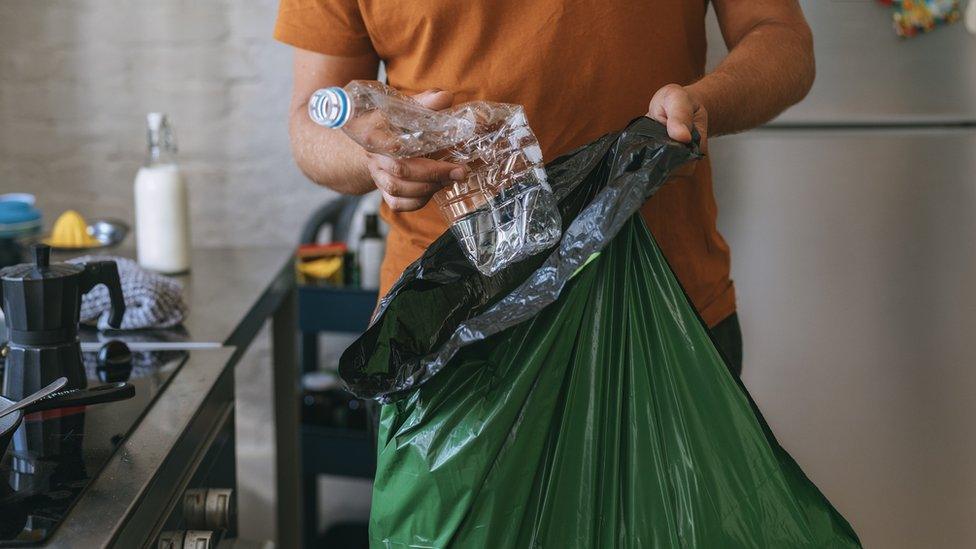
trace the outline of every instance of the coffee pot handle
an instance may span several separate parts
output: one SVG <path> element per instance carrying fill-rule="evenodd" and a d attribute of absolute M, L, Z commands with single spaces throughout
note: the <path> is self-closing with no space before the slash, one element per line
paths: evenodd
<path fill-rule="evenodd" d="M 82 274 L 80 285 L 80 295 L 87 293 L 99 284 L 104 284 L 108 290 L 111 303 L 111 313 L 108 323 L 113 328 L 120 329 L 125 309 L 126 309 L 117 265 L 114 261 L 97 261 L 85 265 L 85 269 Z"/>

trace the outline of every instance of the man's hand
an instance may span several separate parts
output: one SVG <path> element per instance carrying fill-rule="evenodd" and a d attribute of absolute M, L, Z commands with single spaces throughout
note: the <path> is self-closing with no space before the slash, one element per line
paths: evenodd
<path fill-rule="evenodd" d="M 705 148 L 708 125 L 708 116 L 705 108 L 689 89 L 676 84 L 669 84 L 657 91 L 650 102 L 647 116 L 667 126 L 668 133 L 671 138 L 679 142 L 688 143 L 692 142 L 693 128 L 697 128 L 701 138 L 701 146 Z"/>
<path fill-rule="evenodd" d="M 692 105 L 703 105 L 708 111 L 708 132 L 711 137 L 730 134 L 756 127 L 772 119 L 786 108 L 800 101 L 810 91 L 815 75 L 815 67 L 812 34 L 797 0 L 712 0 L 729 54 L 713 71 L 697 81 L 684 87 L 688 99 Z M 683 131 L 676 136 L 669 123 L 669 134 L 680 141 Z M 676 91 L 675 103 L 686 103 Z M 685 106 L 680 117 L 684 121 Z"/>
<path fill-rule="evenodd" d="M 384 200 L 393 211 L 413 211 L 423 208 L 435 193 L 448 184 L 462 180 L 468 175 L 465 167 L 457 164 L 425 158 L 395 158 L 373 153 L 366 153 L 366 167 L 375 185 L 381 192 Z M 432 110 L 442 110 L 451 106 L 453 102 L 453 93 L 439 90 L 430 90 L 413 97 L 419 102 Z"/>
<path fill-rule="evenodd" d="M 344 194 L 364 194 L 379 188 L 386 203 L 395 211 L 412 211 L 425 207 L 434 193 L 450 183 L 467 177 L 467 169 L 461 165 L 424 158 L 395 158 L 369 153 L 342 132 L 326 131 L 309 119 L 307 108 L 308 99 L 316 89 L 335 85 L 342 86 L 351 80 L 375 78 L 379 60 L 374 54 L 351 58 L 331 56 L 303 50 L 296 50 L 294 64 L 294 86 L 291 105 L 290 130 L 293 151 L 297 164 L 308 177 L 318 183 Z M 433 110 L 442 110 L 452 106 L 454 93 L 437 90 L 430 90 L 414 97 L 423 105 Z M 382 132 L 384 122 L 378 121 L 379 127 L 374 136 L 378 141 L 389 140 L 389 132 Z"/>

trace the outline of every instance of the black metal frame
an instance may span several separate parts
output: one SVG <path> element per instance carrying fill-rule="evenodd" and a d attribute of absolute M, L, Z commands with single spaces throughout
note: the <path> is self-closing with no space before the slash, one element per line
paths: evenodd
<path fill-rule="evenodd" d="M 318 536 L 318 505 L 317 480 L 319 475 L 328 475 L 373 478 L 376 458 L 372 432 L 334 429 L 311 425 L 302 425 L 301 443 L 303 499 L 303 539 L 305 547 L 314 547 Z M 317 370 L 319 357 L 318 336 L 321 332 L 360 333 L 366 329 L 376 304 L 378 296 L 376 291 L 353 288 L 308 287 L 298 288 L 298 327 L 301 334 L 301 349 L 302 371 L 307 372 Z M 323 206 L 310 216 L 301 233 L 302 242 L 313 242 L 324 225 L 331 225 L 333 241 L 346 241 L 360 198 L 343 196 Z"/>

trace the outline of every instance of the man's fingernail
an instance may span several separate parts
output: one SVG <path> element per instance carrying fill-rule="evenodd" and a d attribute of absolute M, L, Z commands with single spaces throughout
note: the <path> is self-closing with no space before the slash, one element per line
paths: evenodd
<path fill-rule="evenodd" d="M 452 180 L 459 181 L 464 179 L 466 174 L 464 168 L 456 168 L 451 171 L 449 175 Z"/>

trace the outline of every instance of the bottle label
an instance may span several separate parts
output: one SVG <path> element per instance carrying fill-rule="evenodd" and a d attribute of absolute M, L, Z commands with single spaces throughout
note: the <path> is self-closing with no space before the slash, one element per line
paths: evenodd
<path fill-rule="evenodd" d="M 349 97 L 346 91 L 339 87 L 331 87 L 316 91 L 310 99 L 308 108 L 310 118 L 318 124 L 330 128 L 338 128 L 345 124 L 351 116 L 351 105 Z"/>

